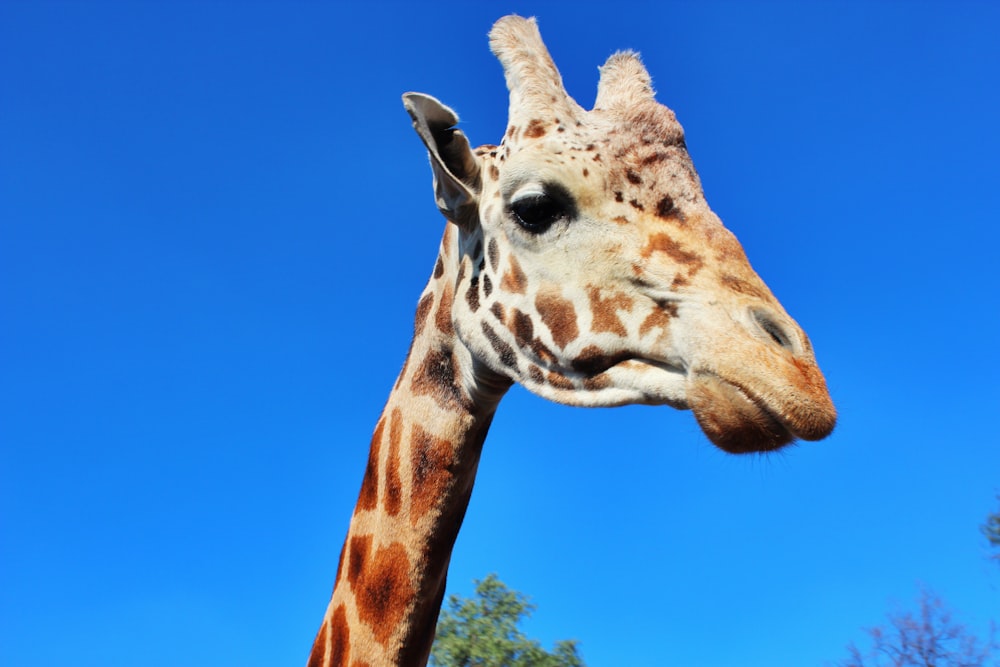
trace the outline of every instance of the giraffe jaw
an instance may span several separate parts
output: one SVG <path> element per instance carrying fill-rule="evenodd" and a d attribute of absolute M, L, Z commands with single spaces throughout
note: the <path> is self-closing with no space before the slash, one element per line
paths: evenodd
<path fill-rule="evenodd" d="M 597 372 L 578 374 L 555 371 L 549 376 L 555 375 L 561 378 L 559 382 L 537 382 L 528 376 L 515 379 L 532 393 L 555 402 L 576 407 L 617 407 L 632 404 L 665 405 L 682 410 L 689 409 L 686 393 L 687 375 L 686 369 L 668 362 L 638 357 L 630 357 L 611 364 Z"/>

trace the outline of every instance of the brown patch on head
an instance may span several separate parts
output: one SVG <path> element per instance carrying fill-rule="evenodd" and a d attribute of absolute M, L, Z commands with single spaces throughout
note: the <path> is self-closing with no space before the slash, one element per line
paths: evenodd
<path fill-rule="evenodd" d="M 501 339 L 487 322 L 483 321 L 481 327 L 483 332 L 493 349 L 499 357 L 501 363 L 507 367 L 517 369 L 517 364 L 516 355 L 512 347 Z"/>
<path fill-rule="evenodd" d="M 541 119 L 532 119 L 529 123 L 525 130 L 524 135 L 525 136 L 533 139 L 543 137 L 546 133 L 546 124 Z"/>
<path fill-rule="evenodd" d="M 492 180 L 497 181 L 500 175 L 498 167 L 495 164 L 491 164 L 488 172 Z"/>
<path fill-rule="evenodd" d="M 380 445 L 383 435 L 383 429 L 385 422 L 384 416 L 378 420 L 371 442 L 368 461 L 357 504 L 357 508 L 361 510 L 371 510 L 377 506 L 378 482 L 379 471 L 378 464 Z"/>
<path fill-rule="evenodd" d="M 331 650 L 330 661 L 326 663 L 328 667 L 347 667 L 349 659 L 350 635 L 345 606 L 341 603 L 335 610 L 329 621 L 329 641 Z"/>
<path fill-rule="evenodd" d="M 668 329 L 672 318 L 676 317 L 678 313 L 676 302 L 669 301 L 667 302 L 659 302 L 649 315 L 643 320 L 640 326 L 639 335 L 643 336 L 652 329 L 657 328 L 664 330 Z"/>
<path fill-rule="evenodd" d="M 527 279 L 515 257 L 512 255 L 508 258 L 509 266 L 503 276 L 499 287 L 504 291 L 511 293 L 524 294 L 526 290 L 527 283 Z"/>
<path fill-rule="evenodd" d="M 386 513 L 391 516 L 397 515 L 401 509 L 402 499 L 402 487 L 399 470 L 400 461 L 399 456 L 403 425 L 403 418 L 400 408 L 395 408 L 391 413 L 389 425 L 389 449 L 386 463 L 385 480 L 385 496 L 384 500 Z"/>
<path fill-rule="evenodd" d="M 626 172 L 626 177 L 629 182 L 635 185 L 638 185 L 642 183 L 642 180 L 638 173 L 629 168 Z"/>
<path fill-rule="evenodd" d="M 440 278 L 444 272 L 444 266 L 442 258 L 439 256 L 436 262 L 434 271 L 433 276 L 436 279 Z"/>
<path fill-rule="evenodd" d="M 592 316 L 592 322 L 591 331 L 596 332 L 607 332 L 622 336 L 627 335 L 627 331 L 617 314 L 618 310 L 630 310 L 634 300 L 622 293 L 618 293 L 606 298 L 602 298 L 600 288 L 591 286 L 588 291 Z"/>
<path fill-rule="evenodd" d="M 655 152 L 642 159 L 641 164 L 645 166 L 669 159 L 669 154 L 662 152 Z"/>
<path fill-rule="evenodd" d="M 492 291 L 492 281 L 489 276 L 489 275 L 484 273 L 482 276 L 482 280 L 484 297 L 487 298 L 491 295 Z"/>
<path fill-rule="evenodd" d="M 490 307 L 490 311 L 499 321 L 503 322 L 505 319 L 505 313 L 504 308 L 502 304 L 498 302 L 494 302 Z"/>
<path fill-rule="evenodd" d="M 449 466 L 452 462 L 453 447 L 449 441 L 433 436 L 416 423 L 413 427 L 411 465 L 413 473 L 412 484 L 413 491 L 411 515 L 411 523 L 414 525 L 444 499 L 447 491 L 454 479 L 454 475 Z"/>
<path fill-rule="evenodd" d="M 677 217 L 677 212 L 673 201 L 670 196 L 665 195 L 658 201 L 655 212 L 658 217 L 665 219 L 669 219 Z"/>
<path fill-rule="evenodd" d="M 540 368 L 533 364 L 529 366 L 528 373 L 530 378 L 537 384 L 545 384 L 545 377 Z"/>
<path fill-rule="evenodd" d="M 411 383 L 413 394 L 431 396 L 442 408 L 450 410 L 467 404 L 467 399 L 456 377 L 453 357 L 450 350 L 435 350 L 428 353 L 413 377 Z"/>
<path fill-rule="evenodd" d="M 535 306 L 543 321 L 550 331 L 555 342 L 559 347 L 563 348 L 578 337 L 579 333 L 576 313 L 573 303 L 550 291 L 538 294 L 535 301 Z"/>
<path fill-rule="evenodd" d="M 646 246 L 642 249 L 641 254 L 643 258 L 649 258 L 653 252 L 663 252 L 676 262 L 688 266 L 688 277 L 692 277 L 702 268 L 704 261 L 701 255 L 686 250 L 678 243 L 665 233 L 658 233 L 651 236 Z"/>
<path fill-rule="evenodd" d="M 370 627 L 376 640 L 383 646 L 387 646 L 389 638 L 408 611 L 415 593 L 410 577 L 410 562 L 404 546 L 398 542 L 385 547 L 379 547 L 369 562 L 365 563 L 356 586 L 352 586 L 355 596 L 359 618 Z"/>
<path fill-rule="evenodd" d="M 728 289 L 737 293 L 755 297 L 766 301 L 770 301 L 772 297 L 766 289 L 732 275 L 726 274 L 721 277 L 722 285 Z"/>
<path fill-rule="evenodd" d="M 614 193 L 615 201 L 620 203 L 624 201 L 623 193 L 620 191 L 615 191 Z"/>
<path fill-rule="evenodd" d="M 629 201 L 630 205 L 634 208 L 638 210 L 643 211 L 644 207 L 642 203 L 641 203 L 636 199 L 634 198 Z"/>

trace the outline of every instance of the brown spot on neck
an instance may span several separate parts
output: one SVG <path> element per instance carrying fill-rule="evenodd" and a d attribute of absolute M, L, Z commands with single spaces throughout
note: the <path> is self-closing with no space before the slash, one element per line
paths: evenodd
<path fill-rule="evenodd" d="M 361 489 L 357 506 L 358 510 L 371 510 L 377 506 L 378 494 L 379 459 L 380 445 L 383 435 L 383 430 L 385 422 L 384 416 L 379 419 L 372 438 L 367 466 Z"/>
<path fill-rule="evenodd" d="M 327 634 L 327 624 L 325 621 L 321 626 L 315 639 L 312 648 L 306 667 L 323 667 L 328 664 L 326 660 L 326 654 L 328 641 Z"/>
<path fill-rule="evenodd" d="M 363 573 L 364 563 L 368 558 L 373 540 L 372 535 L 365 535 L 361 536 L 352 536 L 350 540 L 347 575 L 349 585 L 353 588 L 357 586 Z"/>
<path fill-rule="evenodd" d="M 413 493 L 410 522 L 414 525 L 446 498 L 448 490 L 454 480 L 454 475 L 451 469 L 453 454 L 453 447 L 447 440 L 436 437 L 424 430 L 419 424 L 415 424 L 412 429 L 411 450 L 412 485 Z"/>
<path fill-rule="evenodd" d="M 451 350 L 433 350 L 428 352 L 413 376 L 411 383 L 411 388 L 415 395 L 424 395 L 432 397 L 441 408 L 450 411 L 470 408 L 470 402 L 461 386 L 457 377 Z"/>
<path fill-rule="evenodd" d="M 415 316 L 414 331 L 414 337 L 419 336 L 422 332 L 428 316 L 431 307 L 434 301 L 434 294 L 429 292 L 422 297 L 418 303 Z"/>
<path fill-rule="evenodd" d="M 454 288 L 449 285 L 441 291 L 441 297 L 439 305 L 435 313 L 435 325 L 439 331 L 449 337 L 453 335 L 454 331 L 452 319 L 452 308 L 454 296 Z"/>
<path fill-rule="evenodd" d="M 329 662 L 325 664 L 329 667 L 347 667 L 349 659 L 350 632 L 344 605 L 338 605 L 331 617 L 329 623 L 330 628 L 329 635 L 329 640 L 331 652 Z"/>
<path fill-rule="evenodd" d="M 389 429 L 389 449 L 385 469 L 385 495 L 384 500 L 386 513 L 390 516 L 396 516 L 400 512 L 402 504 L 402 485 L 399 472 L 400 458 L 400 447 L 402 438 L 403 418 L 400 408 L 394 408 L 390 416 Z"/>

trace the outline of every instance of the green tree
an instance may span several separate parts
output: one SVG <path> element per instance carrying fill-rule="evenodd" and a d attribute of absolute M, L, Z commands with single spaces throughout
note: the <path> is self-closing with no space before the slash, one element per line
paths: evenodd
<path fill-rule="evenodd" d="M 467 599 L 454 595 L 449 597 L 447 609 L 443 610 L 438 622 L 435 641 L 432 648 L 430 664 L 437 667 L 585 667 L 575 640 L 557 641 L 552 654 L 542 648 L 539 642 L 526 638 L 518 626 L 536 608 L 525 596 L 506 587 L 494 573 L 476 582 L 475 598 Z"/>

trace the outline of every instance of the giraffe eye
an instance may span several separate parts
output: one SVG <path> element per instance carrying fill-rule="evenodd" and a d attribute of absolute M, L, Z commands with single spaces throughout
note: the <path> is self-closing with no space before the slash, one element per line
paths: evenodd
<path fill-rule="evenodd" d="M 510 205 L 510 209 L 515 219 L 520 226 L 529 232 L 537 234 L 546 231 L 552 224 L 561 219 L 569 217 L 570 210 L 561 199 L 542 192 L 531 192 L 518 196 Z"/>

